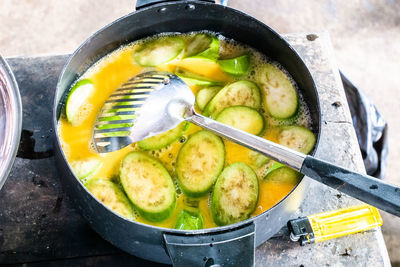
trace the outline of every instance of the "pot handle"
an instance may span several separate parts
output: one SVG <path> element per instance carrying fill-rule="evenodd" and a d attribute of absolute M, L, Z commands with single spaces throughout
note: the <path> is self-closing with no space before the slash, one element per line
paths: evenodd
<path fill-rule="evenodd" d="M 174 266 L 202 266 L 206 267 L 211 266 L 254 266 L 255 244 L 255 223 L 251 223 L 234 230 L 221 231 L 216 233 L 188 233 L 178 234 L 164 233 L 164 239 L 167 252 Z"/>
<path fill-rule="evenodd" d="M 138 10 L 142 8 L 161 3 L 177 1 L 188 1 L 186 0 L 137 0 L 136 3 L 136 10 Z M 228 0 L 215 0 L 217 1 L 211 0 L 196 0 L 198 1 L 215 3 L 227 6 Z"/>

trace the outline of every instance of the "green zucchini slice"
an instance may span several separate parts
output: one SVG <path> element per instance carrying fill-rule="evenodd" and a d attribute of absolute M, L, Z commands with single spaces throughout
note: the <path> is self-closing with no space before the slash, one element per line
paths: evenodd
<path fill-rule="evenodd" d="M 267 157 L 255 151 L 251 151 L 250 150 L 249 155 L 251 161 L 251 165 L 257 168 L 261 167 L 266 164 L 270 162 L 270 158 Z"/>
<path fill-rule="evenodd" d="M 231 126 L 240 130 L 245 131 L 251 134 L 256 135 L 260 134 L 264 128 L 264 120 L 261 114 L 255 110 L 251 108 L 244 106 L 235 106 L 229 107 L 224 109 L 217 115 L 216 120 L 220 122 Z"/>
<path fill-rule="evenodd" d="M 171 177 L 163 165 L 156 159 L 141 152 L 131 152 L 123 158 L 120 168 L 120 180 L 124 190 L 138 212 L 142 217 L 150 221 L 156 222 L 164 220 L 170 216 L 175 207 L 176 199 L 175 187 Z"/>
<path fill-rule="evenodd" d="M 176 127 L 175 128 L 160 134 L 145 139 L 138 142 L 138 147 L 144 150 L 153 150 L 160 149 L 172 143 L 181 137 L 184 131 L 187 126 L 187 122 L 182 122 Z"/>
<path fill-rule="evenodd" d="M 285 167 L 285 165 L 275 161 L 273 161 L 269 168 L 267 170 L 264 177 L 265 180 L 265 177 L 269 175 L 270 173 L 279 168 L 284 167 Z"/>
<path fill-rule="evenodd" d="M 189 76 L 179 75 L 178 76 L 189 86 L 209 86 L 222 85 L 223 83 L 224 82 L 215 81 L 204 78 L 205 79 L 199 78 L 194 78 Z"/>
<path fill-rule="evenodd" d="M 197 34 L 191 37 L 187 43 L 183 53 L 183 57 L 199 57 L 208 58 L 214 60 L 218 59 L 219 53 L 219 39 L 215 36 L 207 34 L 201 33 L 202 34 Z"/>
<path fill-rule="evenodd" d="M 214 118 L 224 109 L 231 106 L 247 106 L 256 109 L 260 108 L 261 100 L 260 91 L 257 85 L 251 81 L 241 80 L 228 85 L 221 89 L 207 105 L 205 108 L 204 113 L 205 116 L 210 116 Z"/>
<path fill-rule="evenodd" d="M 242 162 L 235 162 L 224 169 L 218 178 L 213 191 L 211 201 L 211 213 L 215 223 L 220 226 L 236 223 L 248 219 L 255 209 L 258 201 L 259 190 L 258 179 L 254 171 L 246 164 Z"/>
<path fill-rule="evenodd" d="M 296 90 L 289 77 L 282 71 L 276 66 L 271 64 L 266 64 L 261 70 L 258 74 L 257 82 L 261 85 L 264 97 L 264 104 L 266 109 L 274 118 L 281 119 L 287 119 L 295 115 L 298 109 L 298 96 Z"/>
<path fill-rule="evenodd" d="M 212 86 L 214 87 L 209 87 L 203 88 L 198 91 L 196 95 L 196 103 L 198 107 L 200 110 L 204 110 L 204 109 L 207 104 L 217 93 L 221 88 L 220 86 Z"/>
<path fill-rule="evenodd" d="M 316 139 L 313 133 L 308 129 L 304 127 L 298 126 L 282 126 L 279 130 L 278 137 L 277 135 L 278 143 L 302 153 L 307 154 L 311 152 L 314 147 Z"/>
<path fill-rule="evenodd" d="M 223 85 L 223 82 L 219 81 L 212 80 L 204 76 L 203 76 L 186 71 L 180 68 L 178 68 L 175 73 L 178 77 L 182 79 L 187 85 L 192 86 L 218 86 Z"/>
<path fill-rule="evenodd" d="M 155 39 L 150 39 L 138 45 L 134 52 L 133 56 L 136 63 L 141 66 L 152 67 L 158 66 L 168 62 L 172 60 L 178 56 L 182 51 L 184 47 L 184 42 L 181 37 L 175 36 L 168 36 L 166 37 L 162 37 Z"/>
<path fill-rule="evenodd" d="M 93 94 L 94 90 L 94 85 L 89 79 L 84 79 L 77 82 L 71 89 L 67 98 L 66 103 L 66 116 L 68 121 L 73 125 L 77 125 L 84 118 L 81 118 L 81 111 L 82 107 L 87 101 L 89 97 Z"/>
<path fill-rule="evenodd" d="M 133 220 L 134 218 L 134 212 L 131 204 L 120 187 L 111 181 L 107 179 L 102 179 L 90 179 L 85 185 L 88 190 L 100 201 L 106 206 L 118 214 L 126 218 Z"/>
<path fill-rule="evenodd" d="M 268 169 L 266 174 L 264 177 L 264 181 L 276 181 L 294 184 L 294 185 L 298 183 L 301 176 L 301 174 L 296 171 L 277 162 L 274 162 L 270 168 Z"/>
<path fill-rule="evenodd" d="M 70 162 L 70 165 L 76 177 L 82 181 L 84 181 L 97 171 L 102 165 L 101 161 L 97 159 L 89 159 L 87 160 L 74 160 Z"/>
<path fill-rule="evenodd" d="M 225 159 L 225 148 L 221 138 L 205 130 L 194 133 L 183 146 L 179 152 L 177 157 L 176 170 L 177 179 L 180 187 L 185 194 L 191 197 L 200 197 L 206 195 L 213 185 L 223 168 Z"/>
<path fill-rule="evenodd" d="M 184 230 L 196 230 L 203 229 L 203 219 L 200 213 L 198 211 L 197 213 L 185 210 L 181 210 L 183 211 L 179 214 L 177 221 L 175 225 L 175 229 Z"/>
<path fill-rule="evenodd" d="M 222 60 L 218 60 L 218 62 L 222 70 L 227 73 L 232 75 L 237 76 L 243 75 L 247 73 L 250 67 L 250 56 L 247 54 L 235 58 Z"/>

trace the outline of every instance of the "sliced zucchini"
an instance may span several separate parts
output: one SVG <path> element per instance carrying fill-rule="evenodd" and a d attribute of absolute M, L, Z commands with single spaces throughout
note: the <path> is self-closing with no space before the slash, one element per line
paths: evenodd
<path fill-rule="evenodd" d="M 219 39 L 215 36 L 208 34 L 200 33 L 202 34 L 197 34 L 191 37 L 187 43 L 183 53 L 183 57 L 201 57 L 208 58 L 214 60 L 218 59 L 219 53 Z"/>
<path fill-rule="evenodd" d="M 218 63 L 223 71 L 229 74 L 237 76 L 246 74 L 248 71 L 250 67 L 250 56 L 247 54 L 235 58 L 222 60 L 218 60 Z"/>
<path fill-rule="evenodd" d="M 189 86 L 210 86 L 221 85 L 224 83 L 222 82 L 215 81 L 204 79 L 200 79 L 186 76 L 182 75 L 177 75 Z"/>
<path fill-rule="evenodd" d="M 313 133 L 308 129 L 304 127 L 298 126 L 283 126 L 279 128 L 279 132 L 277 137 L 278 143 L 302 153 L 307 154 L 311 152 L 315 145 L 316 139 Z"/>
<path fill-rule="evenodd" d="M 246 164 L 242 162 L 235 162 L 224 169 L 218 178 L 213 191 L 211 201 L 211 213 L 215 223 L 220 226 L 236 223 L 248 219 L 255 209 L 258 201 L 259 190 L 258 179 L 254 171 Z"/>
<path fill-rule="evenodd" d="M 175 225 L 175 229 L 184 230 L 196 230 L 203 229 L 203 219 L 200 213 L 196 213 L 189 211 L 185 210 L 181 210 L 183 211 L 179 214 L 177 221 Z"/>
<path fill-rule="evenodd" d="M 187 122 L 182 122 L 176 127 L 175 128 L 160 134 L 145 139 L 138 142 L 139 149 L 140 148 L 144 150 L 153 150 L 160 149 L 172 143 L 180 137 L 181 137 L 184 131 L 187 126 Z"/>
<path fill-rule="evenodd" d="M 134 219 L 134 213 L 131 204 L 120 187 L 111 181 L 107 179 L 90 179 L 85 185 L 88 190 L 100 201 L 104 203 L 104 205 L 108 207 L 115 212 L 122 216 L 132 220 Z"/>
<path fill-rule="evenodd" d="M 211 188 L 223 168 L 225 159 L 225 149 L 221 138 L 205 130 L 193 134 L 183 146 L 179 152 L 177 158 L 176 169 L 177 179 L 180 187 L 185 194 L 191 197 L 200 197 L 206 194 Z"/>
<path fill-rule="evenodd" d="M 83 181 L 89 177 L 93 174 L 102 166 L 102 162 L 98 159 L 90 159 L 86 160 L 74 160 L 70 162 L 71 167 L 74 173 L 77 178 Z"/>
<path fill-rule="evenodd" d="M 264 128 L 264 120 L 261 114 L 254 109 L 244 106 L 235 106 L 229 107 L 224 109 L 217 115 L 216 120 L 220 122 L 249 133 L 256 135 L 260 134 Z"/>
<path fill-rule="evenodd" d="M 274 162 L 276 161 L 272 162 L 272 163 L 268 169 L 265 174 L 265 177 L 264 178 L 270 174 L 272 172 L 277 169 L 285 166 L 285 165 L 278 162 Z"/>
<path fill-rule="evenodd" d="M 79 124 L 82 119 L 80 115 L 82 107 L 87 101 L 89 97 L 93 94 L 94 90 L 94 86 L 92 82 L 88 79 L 84 79 L 77 82 L 71 89 L 67 98 L 66 103 L 66 115 L 68 122 L 75 126 Z"/>
<path fill-rule="evenodd" d="M 123 158 L 120 168 L 120 180 L 124 190 L 138 212 L 142 217 L 150 221 L 156 222 L 164 220 L 170 216 L 175 207 L 176 199 L 175 187 L 171 177 L 163 165 L 156 159 L 141 152 L 131 152 Z"/>
<path fill-rule="evenodd" d="M 217 93 L 221 88 L 220 86 L 212 86 L 214 87 L 209 87 L 203 88 L 198 91 L 196 95 L 196 103 L 199 109 L 202 110 L 204 109 L 207 104 Z"/>
<path fill-rule="evenodd" d="M 270 168 L 264 178 L 264 181 L 271 181 L 288 183 L 296 185 L 300 180 L 301 174 L 294 170 L 279 163 L 275 162 Z"/>
<path fill-rule="evenodd" d="M 192 86 L 216 86 L 223 85 L 223 82 L 209 79 L 209 78 L 186 71 L 180 68 L 178 68 L 175 73 L 175 74 L 183 80 L 187 85 Z"/>
<path fill-rule="evenodd" d="M 251 81 L 241 80 L 226 86 L 217 93 L 213 99 L 209 102 L 205 108 L 204 113 L 205 116 L 210 116 L 214 118 L 224 109 L 231 106 L 239 106 L 237 105 L 252 107 L 250 108 L 259 109 L 261 102 L 261 98 L 259 89 L 257 85 Z"/>
<path fill-rule="evenodd" d="M 281 70 L 277 66 L 270 64 L 266 64 L 261 70 L 258 74 L 257 79 L 259 84 L 261 85 L 264 96 L 264 104 L 266 109 L 274 118 L 281 119 L 286 119 L 291 117 L 296 114 L 298 107 L 298 96 L 296 90 L 289 77 Z"/>
<path fill-rule="evenodd" d="M 168 65 L 171 69 L 176 68 L 181 69 L 187 72 L 192 73 L 201 77 L 206 77 L 206 79 L 214 81 L 220 81 L 224 82 L 229 81 L 233 81 L 233 78 L 222 71 L 219 64 L 214 60 L 208 58 L 200 57 L 189 57 L 184 59 L 171 62 L 172 63 Z"/>
<path fill-rule="evenodd" d="M 182 51 L 184 47 L 184 43 L 181 37 L 175 36 L 168 36 L 154 39 L 150 39 L 138 45 L 134 52 L 133 56 L 136 63 L 141 66 L 152 67 L 158 66 L 168 62 L 172 60 L 179 55 Z"/>
<path fill-rule="evenodd" d="M 271 159 L 255 151 L 250 151 L 249 156 L 252 162 L 252 164 L 251 165 L 256 167 L 257 168 L 258 168 L 268 163 L 269 163 L 270 160 Z"/>

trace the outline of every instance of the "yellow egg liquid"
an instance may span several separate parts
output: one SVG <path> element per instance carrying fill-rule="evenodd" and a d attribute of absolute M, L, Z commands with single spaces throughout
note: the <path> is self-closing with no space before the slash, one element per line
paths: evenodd
<path fill-rule="evenodd" d="M 115 152 L 100 154 L 95 152 L 91 143 L 93 127 L 98 113 L 110 94 L 128 80 L 139 73 L 149 69 L 138 66 L 134 61 L 132 56 L 137 43 L 133 43 L 114 51 L 94 64 L 80 79 L 90 79 L 94 83 L 95 92 L 88 100 L 82 111 L 82 119 L 78 125 L 71 125 L 63 115 L 59 121 L 59 134 L 62 141 L 62 147 L 68 161 L 96 158 L 101 160 L 102 166 L 89 178 L 102 178 L 111 179 L 118 182 L 119 169 L 121 161 L 127 153 L 138 150 L 138 146 L 134 144 Z M 291 192 L 295 185 L 282 182 L 267 182 L 262 180 L 265 169 L 255 170 L 259 178 L 259 198 L 257 207 L 251 216 L 255 216 L 269 209 Z M 154 69 L 173 72 L 178 67 L 183 68 L 191 72 L 228 83 L 237 80 L 223 72 L 215 62 L 201 62 L 189 59 L 180 60 L 176 59 Z M 160 150 L 145 152 L 161 161 L 174 179 L 174 168 L 176 157 L 183 143 L 179 140 Z M 229 54 L 239 50 L 247 50 L 255 60 L 254 66 L 247 79 L 252 80 L 256 66 L 268 60 L 255 50 L 241 46 L 227 39 L 220 38 L 221 53 Z M 234 162 L 241 161 L 251 165 L 250 150 L 224 139 L 226 151 L 225 166 Z M 135 220 L 144 223 L 167 228 L 174 228 L 178 215 L 187 205 L 188 197 L 178 191 L 176 206 L 171 216 L 162 222 L 150 222 L 136 215 Z M 209 206 L 209 200 L 210 194 L 198 199 L 200 212 L 203 218 L 203 223 L 205 228 L 217 227 L 212 218 Z M 266 116 L 266 127 L 265 138 L 274 141 L 273 134 L 274 125 L 279 125 L 272 119 Z M 191 134 L 201 129 L 193 124 L 183 135 L 186 139 Z M 297 121 L 308 121 L 306 111 Z M 199 86 L 190 87 L 195 94 L 198 90 Z M 300 100 L 300 106 L 305 104 Z"/>

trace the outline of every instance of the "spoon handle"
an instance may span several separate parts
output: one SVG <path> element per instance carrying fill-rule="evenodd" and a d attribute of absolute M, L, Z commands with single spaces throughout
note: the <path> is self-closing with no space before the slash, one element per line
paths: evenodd
<path fill-rule="evenodd" d="M 234 128 L 198 114 L 194 113 L 191 117 L 187 118 L 188 121 L 246 147 L 258 152 L 292 168 L 315 180 L 383 210 L 400 217 L 400 188 L 370 176 L 352 171 L 299 152 L 259 137 Z"/>
<path fill-rule="evenodd" d="M 400 217 L 400 188 L 383 181 L 370 176 L 352 171 L 313 157 L 311 156 L 306 156 L 300 171 L 303 174 L 315 180 L 340 191 L 387 212 Z"/>

